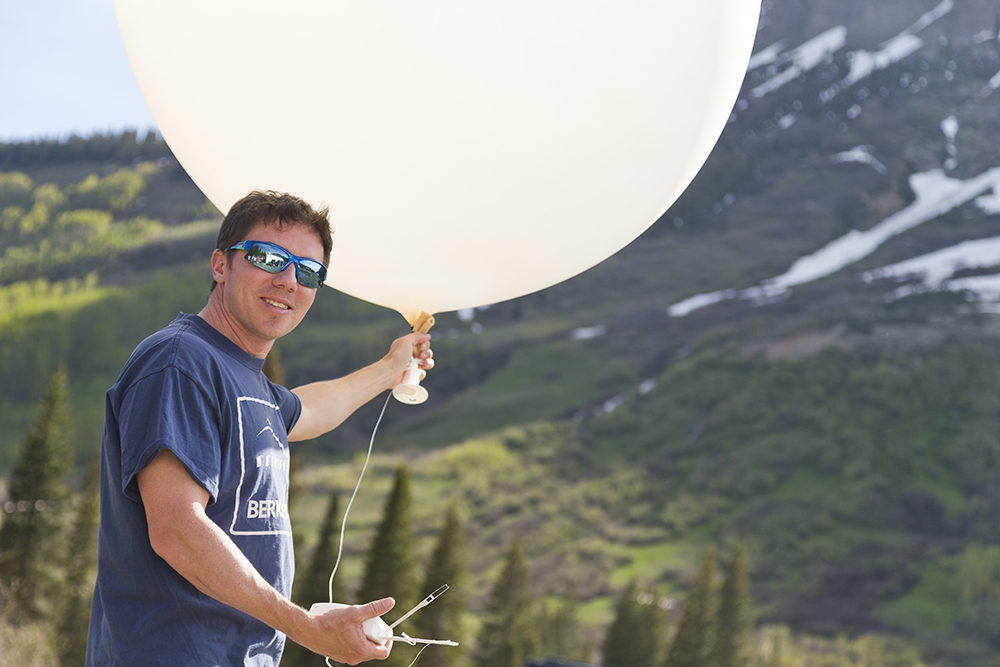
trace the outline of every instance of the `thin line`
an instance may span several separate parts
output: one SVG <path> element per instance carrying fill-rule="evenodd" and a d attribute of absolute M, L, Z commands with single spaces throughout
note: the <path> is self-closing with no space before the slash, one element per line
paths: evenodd
<path fill-rule="evenodd" d="M 413 660 L 409 665 L 408 667 L 413 667 L 413 666 L 421 654 L 430 644 L 424 644 L 424 645 L 416 655 Z"/>
<path fill-rule="evenodd" d="M 333 581 L 341 559 L 347 518 L 370 459 L 374 442 L 375 436 L 392 394 L 390 390 L 373 430 L 368 449 L 365 462 L 350 500 L 346 509 L 342 522 L 340 541 L 337 558 L 330 576 L 328 584 L 328 592 L 329 602 L 333 604 Z M 326 657 L 325 662 L 328 667 L 333 667 L 329 657 Z"/>
<path fill-rule="evenodd" d="M 235 503 L 232 523 L 228 532 L 233 535 L 292 535 L 291 531 L 238 531 L 234 528 L 238 520 L 241 501 L 241 491 L 246 475 L 245 445 L 244 436 L 244 426 L 242 412 L 242 402 L 247 401 L 264 405 L 271 408 L 280 413 L 280 406 L 274 404 L 258 398 L 244 396 L 237 399 L 237 418 L 239 426 L 240 457 L 241 467 L 240 481 L 235 492 Z M 275 436 L 280 448 L 284 449 L 285 445 Z"/>
<path fill-rule="evenodd" d="M 333 597 L 333 581 L 341 559 L 348 513 L 349 513 L 354 500 L 370 459 L 371 454 L 376 433 L 383 417 L 392 394 L 390 392 L 383 407 L 373 430 L 368 449 L 366 459 L 359 478 L 345 512 L 342 522 L 340 541 L 337 558 L 329 579 L 328 590 L 329 602 L 334 602 Z"/>
<path fill-rule="evenodd" d="M 240 480 L 235 491 L 235 500 L 233 518 L 229 531 L 232 535 L 239 516 L 241 489 L 245 478 L 246 472 L 244 434 L 244 427 L 242 415 L 242 403 L 243 397 L 239 397 L 237 401 L 237 414 L 239 429 L 240 455 L 241 471 Z"/>

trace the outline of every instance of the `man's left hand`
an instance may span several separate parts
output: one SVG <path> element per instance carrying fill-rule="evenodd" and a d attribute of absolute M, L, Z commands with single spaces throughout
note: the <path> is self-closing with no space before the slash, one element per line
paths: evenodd
<path fill-rule="evenodd" d="M 430 347 L 431 335 L 424 333 L 412 333 L 395 340 L 392 344 L 388 353 L 382 361 L 390 366 L 393 380 L 389 388 L 394 387 L 401 383 L 406 369 L 415 356 L 418 360 L 418 366 L 421 370 L 420 379 L 426 378 L 426 371 L 434 367 L 433 353 Z"/>

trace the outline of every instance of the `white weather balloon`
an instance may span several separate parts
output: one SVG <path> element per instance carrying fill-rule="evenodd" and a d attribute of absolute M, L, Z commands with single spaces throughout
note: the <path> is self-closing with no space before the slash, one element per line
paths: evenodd
<path fill-rule="evenodd" d="M 337 231 L 329 283 L 344 292 L 400 311 L 411 323 L 420 311 L 435 313 L 502 301 L 558 283 L 613 255 L 654 222 L 692 181 L 724 127 L 741 84 L 754 39 L 760 0 L 371 0 L 347 2 L 330 0 L 115 0 L 117 16 L 132 67 L 162 135 L 195 182 L 221 211 L 254 188 L 289 191 L 316 205 L 328 205 Z"/>

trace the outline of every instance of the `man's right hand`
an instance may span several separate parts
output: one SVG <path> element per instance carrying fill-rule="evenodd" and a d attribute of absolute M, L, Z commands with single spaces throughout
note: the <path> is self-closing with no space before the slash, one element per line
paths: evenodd
<path fill-rule="evenodd" d="M 370 641 L 365 635 L 361 625 L 366 621 L 383 615 L 392 609 L 395 603 L 392 597 L 363 604 L 331 610 L 321 614 L 310 614 L 311 622 L 308 629 L 300 636 L 292 638 L 299 643 L 313 651 L 338 662 L 354 665 L 364 661 L 387 658 L 391 652 L 392 641 L 383 646 Z"/>
<path fill-rule="evenodd" d="M 208 492 L 191 477 L 183 463 L 169 450 L 164 449 L 142 470 L 137 473 L 137 480 L 149 527 L 149 540 L 154 551 L 201 592 L 238 609 L 279 630 L 307 648 L 352 666 L 362 661 L 388 658 L 392 643 L 381 646 L 367 640 L 362 629 L 363 621 L 383 615 L 393 608 L 394 600 L 389 598 L 314 615 L 291 602 L 266 581 L 221 528 L 207 517 L 205 511 L 210 499 Z"/>

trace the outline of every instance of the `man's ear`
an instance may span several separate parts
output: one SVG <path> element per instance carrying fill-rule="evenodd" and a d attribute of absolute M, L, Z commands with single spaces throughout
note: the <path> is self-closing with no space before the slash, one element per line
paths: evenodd
<path fill-rule="evenodd" d="M 223 284 L 227 274 L 231 267 L 229 263 L 227 254 L 217 249 L 213 251 L 211 260 L 212 272 L 212 276 L 216 283 Z"/>

